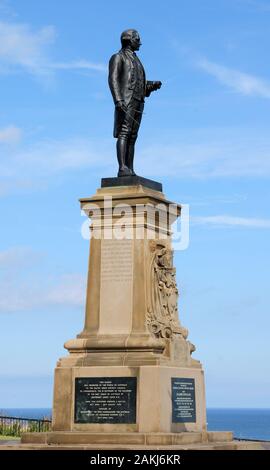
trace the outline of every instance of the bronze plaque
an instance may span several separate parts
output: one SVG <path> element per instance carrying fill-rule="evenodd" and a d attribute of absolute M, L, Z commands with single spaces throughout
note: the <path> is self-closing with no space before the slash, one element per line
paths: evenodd
<path fill-rule="evenodd" d="M 118 423 L 136 423 L 136 399 L 137 377 L 94 377 L 82 378 L 75 378 L 75 423 L 109 423 L 113 424 Z"/>

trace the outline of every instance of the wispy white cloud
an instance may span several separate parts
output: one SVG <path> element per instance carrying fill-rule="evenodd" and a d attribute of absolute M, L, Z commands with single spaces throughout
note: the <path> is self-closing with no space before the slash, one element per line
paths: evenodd
<path fill-rule="evenodd" d="M 219 226 L 223 227 L 227 226 L 230 227 L 234 227 L 259 228 L 270 228 L 270 219 L 251 218 L 239 217 L 227 215 L 217 215 L 213 216 L 195 216 L 191 217 L 191 222 L 198 225 L 208 225 L 217 227 Z"/>
<path fill-rule="evenodd" d="M 88 139 L 73 138 L 75 139 L 59 140 L 52 140 L 42 141 L 31 146 L 23 150 L 13 153 L 14 163 L 23 170 L 23 168 L 27 168 L 33 172 L 42 174 L 45 176 L 62 171 L 92 167 L 99 168 L 108 164 L 108 162 L 104 161 L 104 145 L 99 144 L 100 151 L 98 151 L 98 144 Z M 101 152 L 103 153 L 101 158 Z"/>
<path fill-rule="evenodd" d="M 55 36 L 55 30 L 53 26 L 47 26 L 35 32 L 31 31 L 30 27 L 24 24 L 0 22 L 0 63 L 4 70 L 9 71 L 16 67 L 21 67 L 32 73 L 40 73 L 44 72 L 44 65 L 47 61 L 47 47 L 54 42 Z"/>
<path fill-rule="evenodd" d="M 85 298 L 85 277 L 77 273 L 72 273 L 56 276 L 48 275 L 41 253 L 36 252 L 28 247 L 13 247 L 0 252 L 0 313 L 5 313 L 29 311 L 40 311 L 50 307 L 56 310 L 60 308 L 77 308 L 83 306 Z"/>
<path fill-rule="evenodd" d="M 34 310 L 38 312 L 48 308 L 53 308 L 56 310 L 60 308 L 78 308 L 84 306 L 85 292 L 85 280 L 82 275 L 74 274 L 70 274 L 52 279 L 50 283 L 44 283 L 44 279 L 41 274 L 36 279 L 30 278 L 27 280 L 17 278 L 0 280 L 0 313 L 6 313 L 30 311 Z"/>
<path fill-rule="evenodd" d="M 210 61 L 206 59 L 202 59 L 197 62 L 197 66 L 209 74 L 216 78 L 219 82 L 237 92 L 244 95 L 255 96 L 259 96 L 265 98 L 270 98 L 270 81 L 265 80 L 259 77 L 236 70 Z"/>
<path fill-rule="evenodd" d="M 207 195 L 197 197 L 191 194 L 183 195 L 182 198 L 183 201 L 189 201 L 189 203 L 192 207 L 205 206 L 212 206 L 213 204 L 224 205 L 233 205 L 242 203 L 248 200 L 248 196 L 245 194 L 237 193 L 233 193 L 230 195 L 220 195 L 216 194 L 211 196 Z"/>
<path fill-rule="evenodd" d="M 200 178 L 205 179 L 214 178 L 241 177 L 264 178 L 270 176 L 270 141 L 266 132 L 254 131 L 247 129 L 229 129 L 222 131 L 217 129 L 191 130 L 186 129 L 184 134 L 178 133 L 173 146 L 161 139 L 159 145 L 148 145 L 144 143 L 142 147 L 138 146 L 135 163 L 137 173 L 155 177 Z M 91 139 L 73 138 L 65 140 L 51 140 L 37 142 L 33 144 L 24 143 L 18 147 L 9 146 L 1 155 L 0 178 L 0 196 L 8 193 L 34 190 L 48 187 L 57 174 L 64 175 L 85 169 L 92 173 L 114 174 L 117 166 L 113 141 L 96 141 Z"/>
<path fill-rule="evenodd" d="M 104 64 L 100 63 L 95 63 L 85 60 L 76 60 L 78 61 L 64 62 L 59 62 L 51 63 L 47 64 L 48 68 L 50 68 L 56 70 L 81 70 L 90 70 L 102 72 L 106 72 L 108 67 Z"/>
<path fill-rule="evenodd" d="M 138 143 L 135 164 L 137 173 L 152 177 L 191 178 L 200 179 L 240 177 L 265 178 L 270 177 L 270 141 L 267 129 L 228 129 L 209 128 L 205 129 L 185 129 L 185 132 L 177 132 L 172 138 L 168 135 L 163 134 L 158 145 L 150 145 L 146 142 Z M 0 170 L 0 197 L 9 193 L 40 190 L 46 188 L 56 180 L 54 175 L 67 175 L 85 170 L 92 174 L 115 174 L 117 165 L 113 139 L 103 141 L 86 138 L 78 138 L 74 137 L 66 140 L 47 140 L 31 143 L 24 141 L 18 146 L 5 146 L 4 151 L 0 152 L 1 163 Z M 173 140 L 174 144 L 168 143 Z"/>
<path fill-rule="evenodd" d="M 0 270 L 7 270 L 29 266 L 29 264 L 34 264 L 40 259 L 41 253 L 39 253 L 26 246 L 16 246 L 0 251 Z"/>
<path fill-rule="evenodd" d="M 15 126 L 11 125 L 9 126 L 4 128 L 0 128 L 0 144 L 2 143 L 7 144 L 11 144 L 18 143 L 21 139 L 23 133 L 21 129 Z"/>
<path fill-rule="evenodd" d="M 2 17 L 5 16 L 9 18 L 14 17 L 18 16 L 17 15 L 13 7 L 11 6 L 10 1 L 11 0 L 0 0 L 0 13 Z"/>
<path fill-rule="evenodd" d="M 269 2 L 262 0 L 236 0 L 245 7 L 249 7 L 248 6 L 255 8 L 257 10 L 264 12 L 270 12 L 270 7 Z"/>
<path fill-rule="evenodd" d="M 33 32 L 28 24 L 0 22 L 0 73 L 9 73 L 16 72 L 21 69 L 34 75 L 43 76 L 50 76 L 56 70 L 69 70 L 84 69 L 102 72 L 107 68 L 102 64 L 82 59 L 74 61 L 67 61 L 59 62 L 51 60 L 50 53 L 50 46 L 55 42 L 56 36 L 56 31 L 54 26 L 50 25 Z"/>
<path fill-rule="evenodd" d="M 160 143 L 156 145 L 146 145 L 137 155 L 136 166 L 139 173 L 143 171 L 149 175 L 157 177 L 165 176 L 181 178 L 200 178 L 204 179 L 215 178 L 241 177 L 264 178 L 270 176 L 270 140 L 267 131 L 251 129 L 228 129 L 208 128 L 203 130 L 187 129 L 172 136 L 170 140 L 175 143 L 164 143 L 165 136 L 160 136 Z"/>
<path fill-rule="evenodd" d="M 85 277 L 79 274 L 67 274 L 58 278 L 57 284 L 49 288 L 43 295 L 43 301 L 45 305 L 48 304 L 56 306 L 80 307 L 84 305 L 86 289 L 86 282 Z"/>
<path fill-rule="evenodd" d="M 194 178 L 203 179 L 244 177 L 259 178 L 269 178 L 270 174 L 270 142 L 260 142 L 258 137 L 257 145 L 253 142 L 237 140 L 233 135 L 231 140 L 215 139 L 209 134 L 209 142 L 205 144 L 204 139 L 193 144 L 189 143 L 180 142 L 173 145 L 168 144 L 152 145 L 146 146 L 137 157 L 137 161 L 136 166 L 139 174 L 143 172 L 148 175 L 154 177 L 166 176 L 179 179 L 184 178 Z M 193 138 L 196 139 L 196 131 Z"/>
<path fill-rule="evenodd" d="M 48 187 L 49 183 L 55 180 L 54 176 L 58 174 L 62 176 L 72 172 L 79 171 L 85 168 L 92 173 L 96 171 L 102 172 L 105 168 L 109 169 L 116 165 L 115 159 L 110 156 L 110 147 L 106 143 L 96 142 L 89 139 L 83 139 L 75 138 L 64 140 L 50 140 L 42 141 L 32 144 L 24 144 L 18 148 L 9 147 L 8 149 L 2 152 L 0 146 L 0 156 L 1 160 L 0 173 L 0 196 L 5 196 L 10 193 L 40 190 Z"/>

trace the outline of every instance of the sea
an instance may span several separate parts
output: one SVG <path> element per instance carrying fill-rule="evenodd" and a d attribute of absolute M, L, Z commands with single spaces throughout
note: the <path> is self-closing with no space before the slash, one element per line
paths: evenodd
<path fill-rule="evenodd" d="M 233 431 L 235 438 L 270 441 L 270 409 L 229 409 L 209 408 L 207 411 L 208 431 Z M 0 409 L 0 415 L 22 418 L 43 419 L 51 419 L 52 412 L 51 408 L 4 408 Z"/>

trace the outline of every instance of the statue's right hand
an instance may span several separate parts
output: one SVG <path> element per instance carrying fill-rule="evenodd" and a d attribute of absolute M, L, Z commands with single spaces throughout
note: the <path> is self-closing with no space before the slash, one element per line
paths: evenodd
<path fill-rule="evenodd" d="M 116 104 L 117 109 L 122 110 L 120 111 L 126 112 L 127 110 L 127 108 L 125 103 L 122 99 L 120 102 L 119 100 Z"/>
<path fill-rule="evenodd" d="M 162 82 L 160 81 L 155 81 L 153 82 L 156 90 L 161 88 L 162 84 Z"/>

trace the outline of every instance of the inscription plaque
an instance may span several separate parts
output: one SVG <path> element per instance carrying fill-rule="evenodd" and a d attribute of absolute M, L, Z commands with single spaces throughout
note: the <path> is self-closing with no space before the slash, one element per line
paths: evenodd
<path fill-rule="evenodd" d="M 137 381 L 136 377 L 89 377 L 87 378 L 75 378 L 75 423 L 136 423 L 136 393 Z"/>
<path fill-rule="evenodd" d="M 196 422 L 196 413 L 195 390 L 195 380 L 191 378 L 171 378 L 172 394 L 172 423 L 179 423 Z"/>
<path fill-rule="evenodd" d="M 132 281 L 133 269 L 133 261 L 132 240 L 102 240 L 101 261 L 101 282 L 118 282 L 122 283 L 125 282 Z"/>
<path fill-rule="evenodd" d="M 133 240 L 114 240 L 101 239 L 101 263 L 100 304 L 99 327 L 99 333 L 102 335 L 120 334 L 129 335 L 132 328 L 133 300 L 133 267 L 134 263 L 133 258 Z"/>

